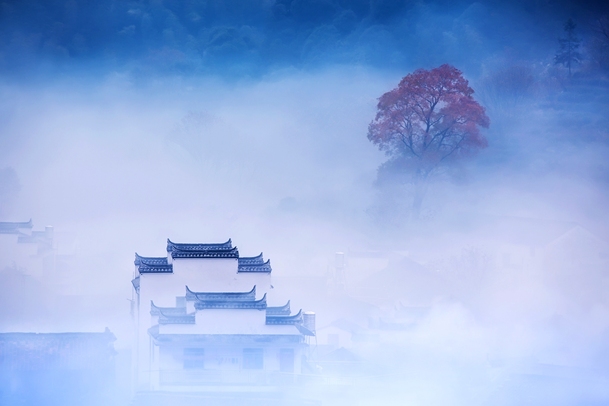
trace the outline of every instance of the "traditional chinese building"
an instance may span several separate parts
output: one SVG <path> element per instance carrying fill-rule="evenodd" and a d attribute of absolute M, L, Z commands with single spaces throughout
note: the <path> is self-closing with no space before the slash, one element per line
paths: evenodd
<path fill-rule="evenodd" d="M 261 254 L 254 257 L 240 257 L 237 247 L 233 247 L 231 240 L 217 244 L 182 244 L 167 240 L 167 257 L 151 257 L 135 256 L 135 276 L 132 281 L 134 293 L 134 317 L 136 324 L 137 346 L 135 364 L 137 390 L 187 391 L 240 390 L 271 388 L 275 385 L 294 382 L 302 369 L 308 338 L 315 335 L 314 313 L 300 311 L 292 312 L 289 303 L 272 303 L 271 265 Z"/>
<path fill-rule="evenodd" d="M 5 268 L 18 266 L 27 269 L 28 274 L 40 278 L 47 277 L 53 272 L 54 258 L 54 231 L 52 226 L 46 226 L 44 230 L 37 231 L 33 229 L 33 223 L 31 219 L 26 222 L 0 222 L 0 270 Z M 13 244 L 17 242 L 18 245 Z"/>

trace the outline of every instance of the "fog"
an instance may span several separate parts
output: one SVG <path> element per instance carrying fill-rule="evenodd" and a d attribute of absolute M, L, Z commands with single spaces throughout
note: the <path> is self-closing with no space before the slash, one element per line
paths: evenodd
<path fill-rule="evenodd" d="M 78 2 L 25 7 L 19 2 L 5 3 L 1 27 L 6 39 L 0 45 L 0 222 L 33 222 L 35 232 L 53 226 L 53 267 L 45 273 L 34 244 L 18 244 L 15 235 L 0 235 L 0 332 L 102 332 L 107 326 L 117 338 L 114 345 L 126 369 L 134 338 L 130 312 L 134 253 L 164 257 L 166 238 L 180 242 L 222 242 L 231 238 L 243 257 L 263 253 L 273 263 L 274 304 L 291 299 L 293 309 L 313 310 L 318 317 L 314 359 L 323 380 L 309 382 L 298 395 L 314 404 L 511 405 L 598 405 L 609 401 L 609 163 L 609 89 L 607 47 L 595 26 L 609 12 L 602 3 L 412 2 L 253 2 L 246 7 L 220 1 L 188 9 L 169 2 L 121 4 L 93 11 Z M 431 177 L 419 220 L 411 216 L 412 187 L 365 136 L 380 96 L 417 68 L 432 68 L 447 62 L 461 70 L 490 119 L 487 148 Z M 575 19 L 584 57 L 571 75 L 553 61 L 566 19 Z M 117 397 L 128 405 L 129 387 L 124 381 Z M 341 338 L 333 348 L 330 335 Z"/>

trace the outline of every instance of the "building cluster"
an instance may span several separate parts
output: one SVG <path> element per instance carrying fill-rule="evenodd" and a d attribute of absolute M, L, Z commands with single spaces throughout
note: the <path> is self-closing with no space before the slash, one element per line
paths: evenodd
<path fill-rule="evenodd" d="M 133 393 L 240 392 L 276 392 L 278 388 L 297 384 L 308 370 L 309 342 L 315 335 L 315 314 L 300 309 L 293 311 L 290 301 L 276 302 L 271 280 L 272 266 L 261 254 L 244 258 L 230 240 L 223 243 L 177 243 L 167 240 L 167 256 L 155 257 L 135 256 L 135 270 L 132 281 L 133 297 L 131 301 L 135 338 L 132 348 L 131 378 Z M 9 401 L 32 398 L 28 393 L 47 393 L 49 402 L 53 398 L 61 404 L 71 404 L 70 390 L 46 391 L 47 387 L 64 388 L 56 380 L 80 386 L 88 395 L 81 399 L 105 398 L 101 396 L 114 376 L 116 353 L 113 348 L 114 335 L 108 331 L 101 333 L 17 333 L 0 331 L 0 372 L 6 379 L 0 389 L 0 400 Z M 3 265 L 4 273 L 29 272 L 40 262 L 43 266 L 30 277 L 45 283 L 53 273 L 47 263 L 54 252 L 53 227 L 46 227 L 44 231 L 35 231 L 31 220 L 27 222 L 0 222 L 0 233 L 20 244 L 35 245 L 38 250 L 16 255 L 29 261 L 26 268 L 12 270 L 8 263 Z M 15 245 L 3 243 L 3 249 L 14 250 Z"/>
<path fill-rule="evenodd" d="M 289 303 L 273 303 L 272 269 L 269 260 L 265 261 L 262 254 L 251 257 L 241 257 L 238 250 L 231 241 L 215 244 L 191 244 L 177 243 L 167 240 L 167 257 L 146 257 L 136 254 L 133 285 L 137 342 L 134 363 L 138 390 L 187 390 L 191 388 L 214 390 L 219 386 L 239 387 L 244 390 L 251 386 L 262 387 L 294 383 L 305 366 L 309 338 L 315 336 L 315 316 L 313 312 L 292 311 Z"/>
<path fill-rule="evenodd" d="M 373 250 L 336 252 L 325 275 L 276 278 L 275 283 L 290 292 L 292 302 L 276 299 L 285 296 L 273 287 L 271 262 L 262 255 L 242 256 L 231 240 L 221 243 L 177 243 L 167 239 L 166 256 L 155 257 L 135 255 L 131 300 L 134 338 L 126 359 L 131 404 L 151 406 L 163 395 L 169 404 L 205 403 L 192 394 L 243 394 L 264 399 L 311 381 L 343 385 L 375 372 L 373 356 L 365 360 L 360 349 L 382 347 L 381 337 L 402 337 L 426 319 L 437 297 L 458 294 L 454 287 L 466 282 L 468 288 L 497 275 L 510 275 L 522 279 L 549 276 L 545 284 L 571 296 L 583 280 L 600 281 L 600 270 L 608 268 L 609 248 L 607 242 L 575 223 L 534 221 L 529 219 L 489 218 L 482 220 L 459 240 L 468 248 L 444 253 L 444 257 L 416 258 L 407 251 Z M 32 394 L 56 393 L 44 390 L 70 382 L 87 391 L 90 399 L 110 399 L 104 396 L 116 361 L 112 333 L 16 333 L 0 332 L 0 405 L 27 398 L 40 399 Z M 58 256 L 54 252 L 52 226 L 36 232 L 30 222 L 0 224 L 0 233 L 29 248 L 29 258 L 33 261 L 56 264 Z M 316 323 L 316 313 L 293 307 L 292 303 L 313 303 L 315 307 L 324 309 Z M 1 263 L 0 276 L 14 278 L 17 271 Z M 599 297 L 603 284 L 585 288 Z M 57 275 L 45 265 L 41 274 Z M 57 404 L 69 405 L 72 400 Z"/>

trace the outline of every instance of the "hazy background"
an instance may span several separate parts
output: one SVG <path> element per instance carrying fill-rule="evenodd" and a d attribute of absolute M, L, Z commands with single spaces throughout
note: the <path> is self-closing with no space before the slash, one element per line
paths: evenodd
<path fill-rule="evenodd" d="M 0 235 L 0 331 L 102 331 L 107 325 L 117 336 L 116 348 L 130 348 L 130 304 L 134 254 L 164 256 L 166 237 L 179 242 L 220 242 L 231 238 L 243 256 L 263 254 L 272 261 L 278 303 L 292 297 L 292 307 L 317 311 L 319 328 L 331 326 L 369 337 L 345 346 L 366 368 L 350 381 L 361 390 L 349 391 L 360 404 L 605 404 L 609 398 L 609 211 L 609 42 L 597 28 L 609 12 L 604 2 L 536 1 L 391 1 L 387 0 L 199 1 L 31 1 L 2 2 L 0 19 L 0 221 L 33 221 L 35 231 L 54 226 L 54 273 L 43 275 L 35 246 L 21 246 L 12 235 Z M 462 70 L 491 119 L 488 149 L 432 181 L 419 222 L 408 222 L 411 191 L 398 172 L 376 172 L 386 158 L 366 139 L 367 125 L 374 117 L 377 98 L 416 68 L 433 68 L 447 62 Z M 573 77 L 553 62 L 566 19 L 574 19 L 584 62 L 575 66 Z M 337 252 L 346 253 L 344 288 L 337 288 Z M 319 389 L 319 397 L 333 400 L 333 390 Z"/>

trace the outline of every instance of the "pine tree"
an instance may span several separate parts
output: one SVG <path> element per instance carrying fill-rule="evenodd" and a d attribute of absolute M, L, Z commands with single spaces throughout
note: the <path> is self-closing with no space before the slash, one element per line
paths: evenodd
<path fill-rule="evenodd" d="M 576 37 L 575 32 L 576 25 L 571 18 L 565 23 L 564 28 L 567 36 L 559 39 L 559 50 L 554 59 L 556 64 L 561 64 L 567 67 L 569 72 L 570 77 L 572 73 L 572 64 L 581 62 L 582 56 L 578 51 L 580 44 L 580 39 Z"/>

